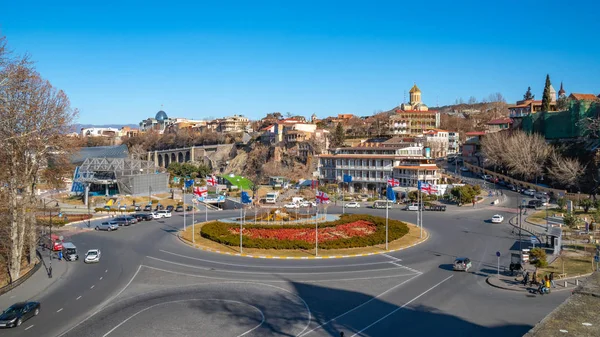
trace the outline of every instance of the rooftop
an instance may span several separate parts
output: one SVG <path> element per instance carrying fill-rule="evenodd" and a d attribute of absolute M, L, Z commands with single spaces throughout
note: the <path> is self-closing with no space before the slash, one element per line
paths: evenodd
<path fill-rule="evenodd" d="M 486 132 L 482 131 L 475 131 L 471 132 L 466 132 L 465 135 L 468 136 L 479 136 L 486 135 Z"/>
<path fill-rule="evenodd" d="M 574 290 L 572 295 L 528 332 L 524 337 L 544 337 L 567 336 L 600 336 L 600 308 L 600 272 L 595 272 L 584 283 Z"/>
<path fill-rule="evenodd" d="M 598 97 L 593 94 L 587 94 L 573 93 L 569 96 L 572 98 L 579 100 L 589 100 L 593 101 L 598 100 Z"/>

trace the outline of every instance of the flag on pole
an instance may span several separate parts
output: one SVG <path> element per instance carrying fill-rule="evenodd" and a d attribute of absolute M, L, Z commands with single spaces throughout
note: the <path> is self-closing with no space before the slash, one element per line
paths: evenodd
<path fill-rule="evenodd" d="M 399 179 L 395 179 L 391 177 L 389 177 L 387 181 L 388 186 L 395 187 L 400 186 Z"/>
<path fill-rule="evenodd" d="M 215 177 L 213 176 L 209 176 L 211 177 L 206 177 L 206 182 L 208 186 L 215 186 L 217 185 L 217 181 Z"/>
<path fill-rule="evenodd" d="M 343 181 L 344 183 L 348 183 L 352 182 L 352 178 L 353 178 L 351 175 L 345 174 L 343 176 Z"/>
<path fill-rule="evenodd" d="M 394 202 L 396 202 L 396 194 L 392 187 L 390 186 L 388 186 L 386 191 L 387 199 L 388 200 Z"/>
<path fill-rule="evenodd" d="M 329 201 L 329 197 L 325 192 L 317 191 L 316 196 L 317 205 L 318 204 L 327 204 L 331 201 Z"/>
<path fill-rule="evenodd" d="M 195 182 L 194 179 L 186 179 L 184 183 L 185 188 L 188 188 L 193 186 Z"/>
<path fill-rule="evenodd" d="M 419 181 L 418 183 L 418 187 L 419 191 L 422 191 L 428 194 L 437 193 L 437 187 L 438 186 L 427 183 Z"/>
<path fill-rule="evenodd" d="M 252 200 L 249 195 L 248 192 L 243 191 L 241 194 L 241 202 L 244 204 L 248 204 L 252 202 Z"/>
<path fill-rule="evenodd" d="M 313 190 L 318 188 L 318 180 L 311 180 L 311 189 L 313 189 Z"/>
<path fill-rule="evenodd" d="M 203 198 L 207 196 L 208 195 L 208 191 L 206 187 L 195 187 L 193 193 L 198 197 Z"/>

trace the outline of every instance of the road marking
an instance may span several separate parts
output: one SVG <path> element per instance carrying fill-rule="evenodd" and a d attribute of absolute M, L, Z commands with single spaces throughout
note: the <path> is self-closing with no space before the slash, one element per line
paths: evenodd
<path fill-rule="evenodd" d="M 13 295 L 10 297 L 11 299 L 16 297 L 16 295 Z"/>
<path fill-rule="evenodd" d="M 103 278 L 104 277 L 100 277 L 99 280 L 102 280 Z"/>
<path fill-rule="evenodd" d="M 369 303 L 378 299 L 389 292 L 397 288 L 419 276 L 421 274 L 418 274 L 392 287 L 376 296 L 353 308 L 343 313 L 324 323 L 310 330 L 305 333 L 296 335 L 299 336 L 305 336 L 318 329 L 356 310 L 368 304 Z"/>
<path fill-rule="evenodd" d="M 32 326 L 34 325 L 31 325 L 27 327 L 26 326 L 25 331 L 26 331 L 34 327 Z"/>
<path fill-rule="evenodd" d="M 417 296 L 391 312 L 364 328 L 353 335 L 350 337 L 354 337 L 357 336 L 369 328 L 376 324 L 395 313 L 396 312 L 404 308 L 416 300 L 429 292 L 448 280 L 454 276 L 455 275 L 450 275 L 450 276 L 438 283 L 422 293 Z"/>
<path fill-rule="evenodd" d="M 394 261 L 402 261 L 401 259 L 394 257 L 385 253 L 382 253 L 384 254 L 380 254 L 391 259 Z"/>
<path fill-rule="evenodd" d="M 81 295 L 77 297 L 76 300 L 79 300 L 82 296 Z"/>
<path fill-rule="evenodd" d="M 108 269 L 106 269 L 105 272 L 106 274 L 108 271 Z"/>
<path fill-rule="evenodd" d="M 215 299 L 186 299 L 184 300 L 178 300 L 160 303 L 149 306 L 137 312 L 126 319 L 107 332 L 107 333 L 102 336 L 105 337 L 109 335 L 121 326 L 139 314 L 158 306 L 168 304 L 179 303 L 183 302 L 196 301 L 219 301 L 239 304 L 246 305 L 255 309 L 260 313 L 262 318 L 260 323 L 254 327 L 237 336 L 238 337 L 244 336 L 258 328 L 265 322 L 265 317 L 263 312 L 258 308 L 252 305 L 238 301 L 233 300 Z"/>
<path fill-rule="evenodd" d="M 58 309 L 56 312 L 58 313 L 62 311 L 64 309 L 62 308 Z"/>
<path fill-rule="evenodd" d="M 93 285 L 89 288 L 92 289 L 96 286 L 94 285 Z"/>

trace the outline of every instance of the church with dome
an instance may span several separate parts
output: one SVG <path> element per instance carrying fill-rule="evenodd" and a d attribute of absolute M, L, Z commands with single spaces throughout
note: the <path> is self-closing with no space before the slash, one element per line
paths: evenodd
<path fill-rule="evenodd" d="M 404 111 L 429 111 L 428 107 L 422 102 L 421 97 L 421 90 L 417 87 L 416 82 L 409 91 L 410 97 L 408 103 L 402 103 L 399 108 Z"/>
<path fill-rule="evenodd" d="M 168 116 L 165 111 L 161 110 L 157 112 L 154 118 L 148 118 L 139 123 L 140 129 L 143 132 L 153 130 L 161 132 L 165 132 L 164 131 L 171 120 Z"/>

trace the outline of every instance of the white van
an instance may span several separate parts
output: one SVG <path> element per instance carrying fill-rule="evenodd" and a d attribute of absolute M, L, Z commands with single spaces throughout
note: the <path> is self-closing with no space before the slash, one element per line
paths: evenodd
<path fill-rule="evenodd" d="M 79 256 L 78 257 L 76 246 L 71 242 L 64 242 L 62 252 L 63 250 L 63 257 L 68 261 L 74 261 L 78 260 Z"/>
<path fill-rule="evenodd" d="M 303 197 L 293 197 L 292 199 L 292 203 L 301 203 L 305 201 Z"/>

